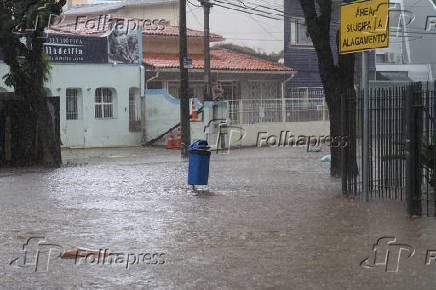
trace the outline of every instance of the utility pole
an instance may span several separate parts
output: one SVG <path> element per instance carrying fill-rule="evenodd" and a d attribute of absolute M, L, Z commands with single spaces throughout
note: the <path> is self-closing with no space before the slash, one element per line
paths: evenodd
<path fill-rule="evenodd" d="M 179 47 L 180 63 L 181 92 L 180 95 L 180 116 L 181 138 L 181 154 L 183 158 L 187 158 L 188 156 L 187 148 L 190 144 L 191 140 L 190 131 L 190 114 L 188 90 L 189 86 L 188 71 L 184 64 L 187 57 L 187 39 L 186 16 L 186 0 L 180 0 L 179 9 L 179 41 L 180 49 Z"/>
<path fill-rule="evenodd" d="M 204 101 L 212 101 L 212 82 L 211 77 L 210 56 L 210 34 L 209 21 L 210 9 L 212 6 L 208 0 L 200 0 L 200 2 L 203 6 L 204 10 Z"/>

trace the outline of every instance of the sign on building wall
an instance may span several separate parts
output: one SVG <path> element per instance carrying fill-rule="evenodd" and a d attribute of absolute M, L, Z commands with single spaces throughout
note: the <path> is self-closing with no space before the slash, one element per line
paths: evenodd
<path fill-rule="evenodd" d="M 44 52 L 50 57 L 50 62 L 61 63 L 108 63 L 108 58 L 107 49 L 108 45 L 107 38 L 76 35 L 60 34 L 48 34 L 44 46 Z"/>
<path fill-rule="evenodd" d="M 64 34 L 50 33 L 46 35 L 44 43 L 44 51 L 49 57 L 49 62 L 54 63 L 73 63 L 77 64 L 84 63 L 109 63 L 132 64 L 137 64 L 141 63 L 142 53 L 142 30 L 138 29 L 127 32 L 125 30 L 117 29 L 116 25 L 109 33 L 103 36 L 89 36 L 69 34 Z M 3 55 L 0 50 L 0 60 L 3 60 Z M 24 42 L 27 42 L 24 36 Z"/>
<path fill-rule="evenodd" d="M 128 29 L 128 32 L 122 25 L 115 25 L 108 36 L 108 58 L 110 63 L 119 63 L 136 64 L 140 63 L 142 56 L 140 52 L 142 49 L 142 34 L 141 30 L 137 29 L 132 30 Z"/>
<path fill-rule="evenodd" d="M 339 52 L 343 54 L 376 49 L 377 48 L 385 48 L 389 46 L 389 32 L 390 28 L 389 21 L 389 0 L 367 0 L 365 1 L 356 1 L 349 3 L 345 3 L 341 5 L 340 16 L 340 35 Z"/>

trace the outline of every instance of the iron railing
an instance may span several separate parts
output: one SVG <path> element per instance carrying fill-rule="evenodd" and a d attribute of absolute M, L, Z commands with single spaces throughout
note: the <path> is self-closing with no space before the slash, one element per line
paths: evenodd
<path fill-rule="evenodd" d="M 318 121 L 327 121 L 329 118 L 327 107 L 324 98 L 313 98 L 309 99 L 301 98 L 285 98 L 283 99 L 244 99 L 231 101 L 227 101 L 228 105 L 228 116 L 233 124 L 253 124 L 260 123 L 283 122 L 295 122 Z"/>
<path fill-rule="evenodd" d="M 364 126 L 363 121 L 363 93 L 357 92 L 342 99 L 341 114 L 342 124 L 348 124 L 352 126 L 344 126 L 342 133 L 346 136 L 355 135 L 350 141 L 352 146 L 342 149 L 342 189 L 344 194 L 359 196 L 363 189 L 362 171 L 364 158 L 368 158 L 368 196 L 373 199 L 405 200 L 409 215 L 419 215 L 436 216 L 436 201 L 435 197 L 436 179 L 436 101 L 433 84 L 414 83 L 393 85 L 383 88 L 372 88 L 369 92 L 368 132 L 369 130 L 368 156 L 363 156 L 363 144 L 362 139 Z"/>

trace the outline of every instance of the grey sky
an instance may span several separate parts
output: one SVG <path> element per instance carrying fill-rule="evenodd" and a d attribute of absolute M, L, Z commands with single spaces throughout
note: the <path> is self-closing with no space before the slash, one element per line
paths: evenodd
<path fill-rule="evenodd" d="M 222 35 L 226 38 L 226 42 L 229 42 L 254 48 L 261 51 L 270 52 L 278 52 L 282 50 L 284 45 L 283 43 L 284 35 L 283 30 L 284 24 L 283 20 L 274 20 L 266 18 L 260 16 L 250 15 L 237 11 L 230 10 L 216 6 L 211 9 L 210 24 L 211 32 L 217 33 Z M 188 1 L 187 12 L 187 22 L 189 27 L 196 29 L 203 29 L 203 9 L 200 7 L 196 7 L 192 4 L 198 5 L 198 0 L 190 0 L 191 4 Z M 254 0 L 244 2 L 251 7 L 259 4 L 276 9 L 283 10 L 283 0 L 268 0 L 266 1 Z"/>

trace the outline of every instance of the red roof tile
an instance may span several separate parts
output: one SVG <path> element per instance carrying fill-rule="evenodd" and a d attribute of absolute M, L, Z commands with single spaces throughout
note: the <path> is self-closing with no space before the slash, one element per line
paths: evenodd
<path fill-rule="evenodd" d="M 224 49 L 217 50 L 211 50 L 211 68 L 217 70 L 253 71 L 294 71 L 294 69 L 276 64 L 250 56 Z M 179 55 L 173 55 L 153 53 L 144 53 L 143 58 L 143 62 L 147 65 L 157 68 L 179 68 Z M 204 69 L 204 59 L 203 55 L 191 55 L 188 57 L 192 59 L 192 65 L 194 69 Z"/>
<path fill-rule="evenodd" d="M 162 36 L 179 37 L 179 26 L 161 25 L 155 25 L 151 26 L 143 25 L 144 21 L 140 19 L 114 16 L 111 16 L 111 18 L 107 17 L 106 20 L 102 17 L 84 18 L 80 20 L 83 22 L 76 23 L 72 23 L 56 26 L 51 26 L 45 30 L 48 33 L 69 33 L 83 35 L 99 35 L 103 34 L 109 30 L 109 19 L 123 19 L 126 26 L 131 20 L 130 24 L 133 28 L 134 23 L 138 26 L 143 26 L 143 35 L 151 35 Z M 187 28 L 187 37 L 203 37 L 203 31 L 195 30 Z M 210 33 L 210 37 L 211 41 L 218 41 L 224 39 L 221 35 Z M 89 23 L 86 25 L 85 21 Z"/>

